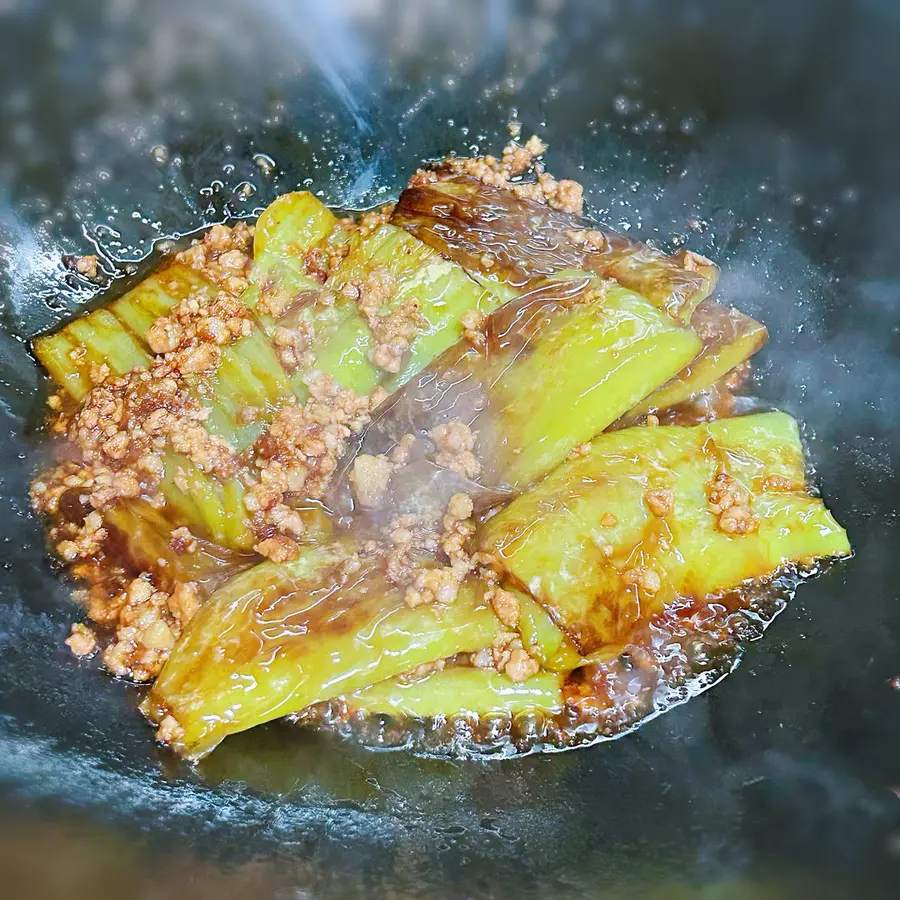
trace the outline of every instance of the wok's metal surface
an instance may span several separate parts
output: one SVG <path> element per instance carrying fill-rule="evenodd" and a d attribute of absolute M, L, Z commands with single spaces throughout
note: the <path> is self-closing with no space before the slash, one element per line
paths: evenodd
<path fill-rule="evenodd" d="M 3 566 L 0 575 L 0 858 L 6 897 L 38 897 L 197 897 L 758 897 L 890 897 L 900 846 L 900 694 L 886 683 L 900 672 L 900 607 L 893 551 L 897 544 L 900 263 L 900 180 L 896 175 L 899 14 L 895 2 L 577 2 L 410 4 L 391 2 L 213 4 L 12 0 L 0 4 L 0 248 L 4 318 L 0 342 Z M 27 424 L 35 405 L 36 372 L 22 341 L 91 299 L 89 286 L 67 282 L 59 254 L 90 252 L 92 240 L 116 263 L 144 258 L 155 239 L 258 207 L 309 178 L 330 202 L 360 208 L 396 190 L 418 160 L 475 144 L 497 148 L 511 111 L 549 140 L 551 170 L 585 180 L 590 208 L 610 224 L 667 246 L 682 240 L 722 264 L 721 295 L 769 324 L 773 337 L 758 367 L 761 393 L 801 417 L 826 498 L 857 544 L 857 558 L 807 587 L 725 683 L 622 740 L 582 752 L 492 763 L 453 763 L 371 752 L 330 738 L 272 727 L 230 740 L 195 773 L 158 754 L 134 708 L 134 691 L 73 660 L 61 645 L 74 609 L 44 557 L 39 527 L 26 511 L 26 484 L 34 462 Z M 247 199 L 234 189 L 246 180 L 257 190 Z"/>

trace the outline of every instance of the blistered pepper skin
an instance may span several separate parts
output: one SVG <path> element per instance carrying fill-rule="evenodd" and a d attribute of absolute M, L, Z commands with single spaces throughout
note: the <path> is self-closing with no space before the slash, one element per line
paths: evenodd
<path fill-rule="evenodd" d="M 636 427 L 598 436 L 585 457 L 565 463 L 536 487 L 515 500 L 485 525 L 481 546 L 497 555 L 506 571 L 549 611 L 585 654 L 625 642 L 633 626 L 680 598 L 703 597 L 738 587 L 744 580 L 767 578 L 790 564 L 808 566 L 820 559 L 850 554 L 847 536 L 819 499 L 810 495 L 805 484 L 803 454 L 796 423 L 784 413 L 764 413 L 693 426 Z M 727 533 L 710 503 L 711 486 L 720 471 L 733 478 L 750 497 L 750 510 L 758 525 L 748 533 Z"/>
<path fill-rule="evenodd" d="M 703 341 L 703 347 L 694 359 L 670 381 L 653 392 L 619 421 L 615 427 L 624 427 L 634 423 L 646 414 L 674 407 L 712 386 L 746 361 L 762 348 L 768 337 L 766 326 L 735 309 L 723 306 L 711 300 L 705 300 L 694 312 L 691 323 Z"/>
<path fill-rule="evenodd" d="M 670 257 L 651 247 L 536 201 L 521 199 L 509 191 L 488 185 L 470 177 L 464 176 L 408 188 L 401 194 L 392 221 L 488 282 L 518 291 L 531 288 L 565 268 L 578 268 L 608 278 L 637 293 L 681 324 L 688 324 L 695 307 L 710 295 L 717 281 L 718 269 L 710 260 L 684 251 Z"/>
<path fill-rule="evenodd" d="M 564 460 L 573 449 L 603 430 L 637 402 L 681 370 L 699 351 L 702 343 L 694 331 L 676 324 L 640 296 L 615 283 L 582 273 L 566 272 L 564 280 L 551 281 L 508 302 L 488 318 L 484 328 L 484 346 L 475 348 L 464 341 L 454 345 L 387 401 L 367 431 L 358 452 L 374 455 L 388 452 L 408 432 L 424 436 L 443 423 L 460 420 L 477 433 L 477 452 L 481 465 L 477 480 L 482 490 L 523 491 Z M 417 473 L 405 470 L 403 482 L 406 488 L 420 476 L 430 480 L 434 474 L 426 468 Z M 463 484 L 459 489 L 478 492 L 478 488 Z"/>
<path fill-rule="evenodd" d="M 309 705 L 360 689 L 432 661 L 489 646 L 501 629 L 478 583 L 464 582 L 455 601 L 447 606 L 428 605 L 412 609 L 406 605 L 403 591 L 389 584 L 377 566 L 367 565 L 347 576 L 344 568 L 352 547 L 339 543 L 306 549 L 297 561 L 281 565 L 267 562 L 236 577 L 209 598 L 169 658 L 141 709 L 156 723 L 171 714 L 182 730 L 172 747 L 190 760 L 203 757 L 228 735 L 301 710 Z"/>

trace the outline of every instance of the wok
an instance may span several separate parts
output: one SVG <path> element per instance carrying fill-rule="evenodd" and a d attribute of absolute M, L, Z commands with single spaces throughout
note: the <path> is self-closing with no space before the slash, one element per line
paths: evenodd
<path fill-rule="evenodd" d="M 889 681 L 900 674 L 900 608 L 896 570 L 900 383 L 900 179 L 897 175 L 900 9 L 891 1 L 784 0 L 757 3 L 554 0 L 408 4 L 383 0 L 309 4 L 275 0 L 253 3 L 12 0 L 0 4 L 0 253 L 2 257 L 0 536 L 0 864 L 4 897 L 345 897 L 893 897 L 900 843 L 900 694 Z M 394 194 L 419 161 L 453 149 L 498 148 L 513 116 L 548 140 L 551 171 L 585 181 L 589 210 L 610 225 L 669 249 L 685 244 L 722 264 L 720 295 L 768 324 L 773 337 L 755 365 L 759 393 L 800 418 L 825 498 L 854 540 L 857 556 L 804 588 L 729 679 L 617 742 L 569 753 L 492 762 L 451 762 L 366 750 L 336 738 L 275 725 L 231 739 L 195 771 L 158 752 L 135 708 L 135 691 L 76 661 L 62 645 L 75 605 L 45 556 L 39 525 L 27 512 L 26 485 L 35 463 L 39 380 L 26 340 L 91 302 L 95 290 L 65 271 L 61 254 L 99 252 L 107 275 L 127 280 L 161 239 L 259 209 L 281 191 L 312 184 L 330 204 L 361 209 Z"/>

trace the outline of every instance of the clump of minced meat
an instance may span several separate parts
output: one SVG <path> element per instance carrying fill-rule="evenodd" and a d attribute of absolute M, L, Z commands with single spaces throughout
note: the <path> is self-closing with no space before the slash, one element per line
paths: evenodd
<path fill-rule="evenodd" d="M 420 169 L 411 180 L 411 185 L 422 184 L 463 175 L 475 178 L 486 184 L 506 189 L 521 199 L 538 201 L 558 210 L 580 216 L 583 212 L 583 186 L 572 179 L 557 179 L 543 169 L 538 160 L 546 150 L 544 143 L 534 135 L 523 145 L 514 140 L 505 147 L 499 159 L 492 155 L 473 157 L 449 157 L 436 167 L 429 169 Z M 522 181 L 519 177 L 532 168 L 536 171 L 534 180 Z"/>
<path fill-rule="evenodd" d="M 323 497 L 351 438 L 365 427 L 385 394 L 380 388 L 365 397 L 341 388 L 329 377 L 311 370 L 316 336 L 306 318 L 289 314 L 297 299 L 282 296 L 269 281 L 259 285 L 259 310 L 278 320 L 272 334 L 273 349 L 288 372 L 307 371 L 308 400 L 282 405 L 249 450 L 241 452 L 206 428 L 211 411 L 193 385 L 216 374 L 224 348 L 251 335 L 254 317 L 239 297 L 253 281 L 253 227 L 240 222 L 234 226 L 216 225 L 174 259 L 203 275 L 204 283 L 148 329 L 147 342 L 155 355 L 148 366 L 115 376 L 106 365 L 90 366 L 91 391 L 77 409 L 68 408 L 58 394 L 49 399 L 52 432 L 65 438 L 65 450 L 58 463 L 34 480 L 30 494 L 35 510 L 50 517 L 50 537 L 58 554 L 86 586 L 77 591 L 91 623 L 75 623 L 66 642 L 75 655 L 90 656 L 100 651 L 105 666 L 115 675 L 139 681 L 153 680 L 204 599 L 198 583 L 167 580 L 165 590 L 152 572 L 134 572 L 110 562 L 103 553 L 110 536 L 103 514 L 116 504 L 140 498 L 158 507 L 165 504 L 159 489 L 169 453 L 181 454 L 205 474 L 242 481 L 249 523 L 258 538 L 253 548 L 262 556 L 279 562 L 297 558 L 304 534 L 304 520 L 291 503 L 292 497 Z M 514 594 L 499 587 L 490 556 L 472 551 L 475 524 L 472 497 L 457 492 L 437 521 L 421 515 L 397 515 L 365 550 L 382 556 L 388 579 L 401 588 L 409 606 L 453 603 L 466 578 L 480 578 L 487 586 L 486 596 L 504 629 L 489 648 L 453 661 L 493 668 L 521 681 L 538 670 L 539 664 L 526 650 L 517 631 L 519 604 Z M 535 136 L 522 145 L 512 141 L 498 157 L 450 158 L 435 170 L 417 172 L 411 183 L 465 174 L 567 212 L 581 214 L 583 193 L 577 182 L 555 179 L 539 165 L 544 146 Z M 426 323 L 415 296 L 398 301 L 398 282 L 386 267 L 343 285 L 339 294 L 355 303 L 371 331 L 370 362 L 390 375 L 400 371 L 412 343 Z M 434 464 L 474 480 L 481 472 L 476 433 L 464 422 L 453 419 L 419 438 L 409 433 L 386 455 L 357 457 L 349 479 L 361 507 L 377 506 L 419 439 L 425 441 L 425 454 Z M 305 272 L 324 286 L 353 243 L 339 239 L 307 253 Z M 391 204 L 353 221 L 340 221 L 346 238 L 354 229 L 365 237 L 390 220 Z M 460 321 L 464 339 L 483 350 L 485 317 L 472 311 Z M 172 531 L 170 546 L 178 553 L 197 552 L 197 539 L 183 526 Z M 338 297 L 326 286 L 302 302 L 333 304 Z M 250 407 L 237 411 L 241 422 L 257 422 L 265 411 Z M 720 528 L 739 517 L 737 501 L 720 513 Z M 444 667 L 440 659 L 406 675 L 413 679 Z M 177 722 L 162 722 L 160 738 L 176 739 Z M 62 507 L 74 494 L 82 514 L 65 516 Z M 530 168 L 537 174 L 532 182 L 520 180 Z M 175 471 L 176 485 L 186 475 Z"/>

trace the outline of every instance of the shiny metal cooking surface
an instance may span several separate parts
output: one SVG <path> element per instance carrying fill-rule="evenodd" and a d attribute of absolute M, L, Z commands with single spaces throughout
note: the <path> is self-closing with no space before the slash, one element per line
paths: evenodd
<path fill-rule="evenodd" d="M 895 896 L 900 854 L 900 694 L 888 682 L 900 673 L 900 585 L 891 556 L 897 543 L 900 367 L 900 180 L 897 176 L 900 11 L 894 2 L 566 2 L 404 3 L 388 0 L 305 3 L 271 0 L 254 3 L 0 0 L 0 301 L 0 414 L 7 437 L 0 445 L 2 567 L 0 571 L 0 855 L 5 897 L 87 898 L 506 897 L 765 898 Z M 714 257 L 724 270 L 719 294 L 767 323 L 773 336 L 757 366 L 758 392 L 800 417 L 825 497 L 857 546 L 857 557 L 804 589 L 723 684 L 618 742 L 567 754 L 483 763 L 454 763 L 365 750 L 332 737 L 272 726 L 230 739 L 195 772 L 157 752 L 135 708 L 135 692 L 69 656 L 62 644 L 74 607 L 45 558 L 38 524 L 27 514 L 26 485 L 33 466 L 37 373 L 23 341 L 90 301 L 94 292 L 63 269 L 60 254 L 101 251 L 108 273 L 121 275 L 151 252 L 154 241 L 262 207 L 279 192 L 309 183 L 330 203 L 358 209 L 393 195 L 418 161 L 453 149 L 498 148 L 512 115 L 548 140 L 551 170 L 586 182 L 588 208 L 607 223 L 665 247 L 686 246 Z"/>

